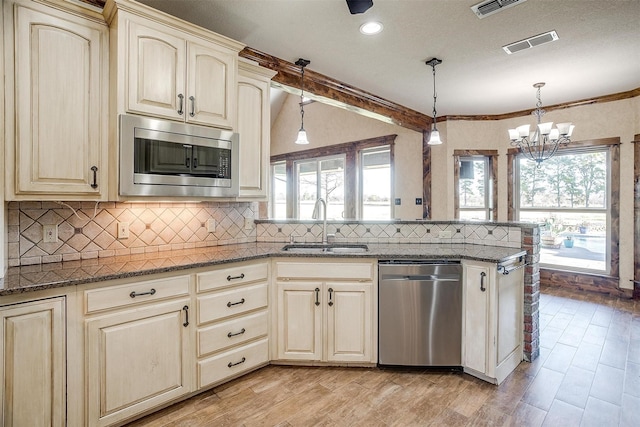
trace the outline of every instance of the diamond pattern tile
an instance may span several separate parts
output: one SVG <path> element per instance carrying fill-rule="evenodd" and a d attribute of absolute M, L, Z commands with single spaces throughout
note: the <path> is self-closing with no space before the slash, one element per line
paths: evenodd
<path fill-rule="evenodd" d="M 244 242 L 256 241 L 257 232 L 256 228 L 244 230 L 244 217 L 257 217 L 258 205 L 252 202 L 228 203 L 205 202 L 199 203 L 121 203 L 107 202 L 101 203 L 96 208 L 95 203 L 65 202 L 10 202 L 8 206 L 8 219 L 9 265 L 13 266 L 127 255 L 152 251 L 211 246 L 239 241 Z M 58 224 L 58 242 L 45 244 L 43 240 L 42 225 Z M 117 240 L 117 222 L 129 222 L 130 238 Z M 206 221 L 211 218 L 217 219 L 216 233 L 209 233 L 206 229 Z"/>

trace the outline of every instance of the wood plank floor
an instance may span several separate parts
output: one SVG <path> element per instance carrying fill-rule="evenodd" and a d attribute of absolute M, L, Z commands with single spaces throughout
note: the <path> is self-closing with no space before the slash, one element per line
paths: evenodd
<path fill-rule="evenodd" d="M 532 363 L 523 362 L 500 386 L 491 385 L 465 374 L 352 368 L 320 368 L 269 366 L 134 422 L 130 426 L 457 426 L 640 426 L 640 302 L 543 287 L 540 304 L 541 356 Z"/>

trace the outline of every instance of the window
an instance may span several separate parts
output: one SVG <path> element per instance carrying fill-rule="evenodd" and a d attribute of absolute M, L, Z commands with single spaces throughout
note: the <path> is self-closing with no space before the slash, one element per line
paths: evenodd
<path fill-rule="evenodd" d="M 376 220 L 393 218 L 393 174 L 394 142 L 397 135 L 389 135 L 380 137 L 271 156 L 271 179 L 273 189 L 270 195 L 269 218 L 278 219 L 294 218 L 299 219 L 311 219 L 315 201 L 321 197 L 327 201 L 327 219 L 359 219 Z"/>
<path fill-rule="evenodd" d="M 360 177 L 361 189 L 359 193 L 360 218 L 364 220 L 387 220 L 391 218 L 391 183 L 390 146 L 384 146 L 360 151 Z"/>
<path fill-rule="evenodd" d="M 287 219 L 287 202 L 286 198 L 287 192 L 287 185 L 286 162 L 276 162 L 271 165 L 271 175 L 272 181 L 270 197 L 270 218 L 277 219 Z"/>
<path fill-rule="evenodd" d="M 455 187 L 454 202 L 454 214 L 457 219 L 468 220 L 496 220 L 496 207 L 495 202 L 497 195 L 497 181 L 496 164 L 497 150 L 454 150 L 454 183 Z"/>
<path fill-rule="evenodd" d="M 518 156 L 515 163 L 515 191 L 517 218 L 522 221 L 542 223 L 540 261 L 542 266 L 566 270 L 606 273 L 610 275 L 611 207 L 611 162 L 609 148 L 604 146 L 560 150 L 554 157 L 541 163 L 540 168 L 533 162 Z"/>
<path fill-rule="evenodd" d="M 344 186 L 345 176 L 344 172 L 345 156 L 334 156 L 321 159 L 302 160 L 294 162 L 296 179 L 296 218 L 301 219 L 311 219 L 316 200 L 323 198 L 327 204 L 327 219 L 342 219 L 344 214 L 344 203 L 345 195 Z"/>

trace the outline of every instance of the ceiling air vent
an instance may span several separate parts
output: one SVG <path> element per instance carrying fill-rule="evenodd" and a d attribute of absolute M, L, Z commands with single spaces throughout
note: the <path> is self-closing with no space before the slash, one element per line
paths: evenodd
<path fill-rule="evenodd" d="M 502 47 L 507 54 L 512 54 L 522 50 L 528 49 L 547 43 L 560 39 L 555 31 L 551 31 L 546 33 L 541 34 L 516 42 L 510 44 Z"/>
<path fill-rule="evenodd" d="M 482 2 L 471 7 L 472 11 L 481 19 L 485 17 L 501 11 L 518 4 L 522 3 L 527 0 L 490 0 Z"/>

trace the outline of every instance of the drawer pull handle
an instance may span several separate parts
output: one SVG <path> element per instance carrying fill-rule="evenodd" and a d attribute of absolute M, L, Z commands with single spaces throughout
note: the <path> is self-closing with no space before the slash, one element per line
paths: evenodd
<path fill-rule="evenodd" d="M 484 292 L 486 291 L 486 287 L 484 285 L 484 280 L 486 276 L 486 274 L 485 272 L 481 272 L 480 275 L 480 288 L 482 292 Z"/>
<path fill-rule="evenodd" d="M 243 273 L 238 276 L 227 276 L 227 280 L 229 281 L 237 279 L 242 279 L 246 276 Z"/>
<path fill-rule="evenodd" d="M 228 338 L 232 338 L 232 337 L 244 334 L 246 332 L 245 328 L 242 328 L 241 331 L 234 333 L 229 332 L 228 335 L 227 333 Z"/>
<path fill-rule="evenodd" d="M 244 304 L 245 300 L 243 297 L 239 302 L 232 303 L 230 302 L 227 303 L 227 307 L 232 307 L 232 306 Z"/>
<path fill-rule="evenodd" d="M 195 98 L 194 96 L 190 96 L 189 99 L 191 102 L 191 110 L 189 114 L 191 118 L 195 116 Z"/>
<path fill-rule="evenodd" d="M 332 288 L 330 288 L 328 289 L 329 295 L 329 300 L 328 304 L 329 306 L 333 306 L 334 305 L 333 300 L 333 292 L 334 292 Z"/>
<path fill-rule="evenodd" d="M 151 288 L 150 291 L 137 293 L 138 292 L 133 291 L 129 294 L 131 298 L 134 298 L 138 296 L 150 295 L 154 295 L 156 292 L 157 291 L 153 288 Z"/>
<path fill-rule="evenodd" d="M 183 324 L 184 327 L 187 327 L 189 324 L 189 308 L 186 304 L 183 308 L 183 310 L 185 313 L 185 321 Z"/>
<path fill-rule="evenodd" d="M 319 288 L 315 288 L 315 305 L 318 306 L 320 305 L 319 298 L 319 294 L 320 290 Z"/>
<path fill-rule="evenodd" d="M 228 368 L 239 365 L 245 362 L 247 358 L 243 357 L 242 358 L 239 362 L 234 363 L 230 362 L 228 364 Z"/>
<path fill-rule="evenodd" d="M 177 112 L 179 115 L 183 115 L 183 103 L 184 95 L 182 94 L 178 94 L 179 102 L 179 106 Z"/>

